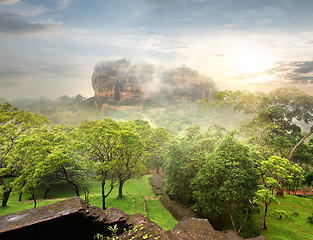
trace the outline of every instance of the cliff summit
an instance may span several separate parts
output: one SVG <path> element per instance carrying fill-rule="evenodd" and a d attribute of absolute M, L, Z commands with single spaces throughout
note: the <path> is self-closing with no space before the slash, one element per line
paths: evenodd
<path fill-rule="evenodd" d="M 159 102 L 163 101 L 170 102 L 176 101 L 183 102 L 195 102 L 205 98 L 210 98 L 217 88 L 214 82 L 209 78 L 199 74 L 197 71 L 187 67 L 181 67 L 165 70 L 154 66 L 150 64 L 140 63 L 133 64 L 129 59 L 120 59 L 122 60 L 98 62 L 95 66 L 92 78 L 92 85 L 95 92 L 95 102 L 98 107 L 104 107 L 111 104 L 120 104 L 125 105 L 134 104 L 146 101 L 154 101 Z"/>

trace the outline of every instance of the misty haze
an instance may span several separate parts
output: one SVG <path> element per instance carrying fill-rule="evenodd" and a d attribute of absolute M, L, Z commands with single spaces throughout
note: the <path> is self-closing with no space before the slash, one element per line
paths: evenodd
<path fill-rule="evenodd" d="M 313 239 L 313 59 L 312 2 L 291 0 L 264 1 L 258 0 L 133 0 L 103 1 L 65 0 L 49 1 L 27 0 L 0 0 L 0 238 L 7 239 L 230 239 Z"/>

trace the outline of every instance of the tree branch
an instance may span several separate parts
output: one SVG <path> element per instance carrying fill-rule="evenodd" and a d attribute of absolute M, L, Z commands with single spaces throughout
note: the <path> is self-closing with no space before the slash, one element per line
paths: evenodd
<path fill-rule="evenodd" d="M 313 133 L 313 128 L 309 133 L 304 136 L 293 148 L 290 153 L 288 157 L 289 162 L 290 161 L 294 152 L 299 145 L 308 137 Z"/>

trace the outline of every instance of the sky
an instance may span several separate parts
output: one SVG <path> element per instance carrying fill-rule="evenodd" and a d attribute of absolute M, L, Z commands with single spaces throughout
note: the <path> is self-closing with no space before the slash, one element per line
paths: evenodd
<path fill-rule="evenodd" d="M 10 99 L 23 98 L 36 98 L 44 96 L 51 99 L 64 95 L 73 96 L 80 94 L 86 97 L 92 97 L 94 93 L 91 84 L 91 77 L 95 63 L 102 61 L 129 58 L 134 62 L 143 62 L 170 68 L 184 66 L 198 70 L 200 74 L 213 79 L 219 89 L 258 91 L 266 92 L 272 89 L 283 86 L 296 86 L 313 95 L 313 0 L 87 0 L 0 0 L 0 98 Z"/>

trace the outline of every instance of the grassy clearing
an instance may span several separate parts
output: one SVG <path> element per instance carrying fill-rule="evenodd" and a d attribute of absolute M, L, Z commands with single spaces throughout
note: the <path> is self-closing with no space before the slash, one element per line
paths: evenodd
<path fill-rule="evenodd" d="M 177 220 L 173 221 L 173 218 L 171 214 L 164 208 L 162 204 L 159 200 L 154 200 L 148 199 L 146 200 L 147 206 L 147 211 L 149 215 L 150 220 L 156 222 L 161 227 L 165 230 L 170 230 L 174 228 L 177 224 Z"/>
<path fill-rule="evenodd" d="M 268 229 L 261 232 L 267 239 L 272 240 L 309 240 L 313 240 L 313 225 L 308 222 L 307 217 L 313 213 L 313 201 L 312 197 L 297 197 L 299 196 L 285 194 L 285 198 L 279 198 L 278 200 L 280 204 L 270 205 L 269 210 L 269 216 L 267 220 L 267 225 Z M 286 211 L 284 215 L 283 213 L 282 219 L 278 219 L 276 212 L 278 210 Z"/>
<path fill-rule="evenodd" d="M 121 199 L 117 198 L 119 189 L 115 188 L 106 200 L 108 208 L 118 206 L 121 210 L 130 215 L 139 212 L 145 215 L 147 215 L 144 208 L 144 197 L 153 198 L 155 196 L 148 180 L 149 174 L 137 179 L 131 179 L 126 182 L 123 189 L 123 194 L 125 196 Z M 146 199 L 148 214 L 151 220 L 155 222 L 165 230 L 171 229 L 178 223 L 167 210 L 163 206 L 158 199 Z M 53 185 L 49 192 L 51 199 L 43 201 L 42 200 L 46 189 L 43 186 L 39 188 L 36 194 L 39 198 L 37 202 L 37 206 L 40 206 L 52 203 L 67 198 L 74 197 L 76 196 L 72 186 L 64 181 L 62 181 L 54 185 Z M 4 215 L 34 207 L 33 201 L 29 201 L 30 194 L 24 193 L 22 199 L 22 203 L 18 202 L 19 192 L 12 192 L 7 207 L 4 208 L 0 207 L 0 215 Z M 90 179 L 87 184 L 90 194 L 90 204 L 101 207 L 102 206 L 101 187 L 100 183 Z M 80 194 L 84 200 L 83 192 L 81 189 Z"/>
<path fill-rule="evenodd" d="M 4 208 L 2 207 L 0 207 L 0 215 L 4 215 L 16 212 L 21 211 L 35 207 L 33 201 L 23 202 L 24 203 L 15 202 L 11 201 L 8 206 Z M 37 207 L 43 206 L 49 204 L 59 201 L 61 200 L 54 200 L 50 199 L 52 200 L 42 201 L 38 201 L 37 203 Z"/>

